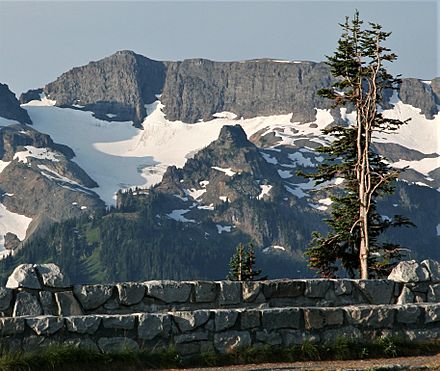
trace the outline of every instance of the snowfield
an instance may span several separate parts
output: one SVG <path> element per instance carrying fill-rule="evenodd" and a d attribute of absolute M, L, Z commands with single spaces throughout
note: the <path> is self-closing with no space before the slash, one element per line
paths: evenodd
<path fill-rule="evenodd" d="M 32 219 L 22 215 L 11 212 L 2 204 L 0 202 L 0 257 L 5 257 L 3 256 L 9 255 L 9 251 L 4 249 L 5 236 L 8 232 L 13 233 L 18 237 L 21 241 L 25 239 L 27 230 Z"/>
<path fill-rule="evenodd" d="M 55 102 L 42 97 L 42 100 L 30 102 L 22 106 L 28 111 L 36 130 L 50 135 L 55 142 L 67 145 L 73 149 L 76 156 L 73 160 L 81 167 L 99 184 L 99 188 L 92 189 L 109 205 L 115 204 L 115 193 L 119 190 L 137 186 L 148 187 L 160 182 L 167 167 L 173 165 L 180 167 L 195 153 L 217 139 L 223 125 L 241 125 L 249 137 L 259 131 L 274 132 L 279 141 L 275 146 L 293 146 L 298 139 L 307 139 L 323 144 L 329 139 L 322 137 L 321 130 L 334 121 L 329 110 L 317 109 L 315 122 L 303 124 L 290 122 L 291 114 L 260 117 L 248 119 L 238 119 L 232 112 L 222 112 L 215 115 L 212 121 L 189 124 L 178 121 L 168 121 L 163 112 L 164 107 L 159 100 L 146 106 L 148 114 L 142 124 L 143 130 L 133 127 L 131 122 L 108 122 L 97 119 L 89 112 L 53 106 Z M 427 154 L 439 153 L 440 119 L 439 114 L 432 120 L 428 120 L 416 109 L 399 101 L 395 101 L 395 108 L 383 112 L 386 117 L 412 120 L 395 134 L 379 134 L 374 140 L 378 142 L 392 142 Z M 395 165 L 399 167 L 407 166 L 426 175 L 434 169 L 440 167 L 440 156 L 416 161 L 400 161 Z M 293 162 L 284 166 L 316 166 L 310 159 L 298 152 L 288 157 Z M 287 184 L 286 189 L 297 197 L 304 197 L 313 184 Z M 267 162 L 274 165 L 279 164 L 274 152 L 269 154 L 266 148 L 261 152 Z M 231 169 L 214 168 L 231 177 L 235 172 Z M 19 158 L 24 161 L 30 156 L 39 157 L 34 150 L 32 154 L 19 154 Z M 201 190 L 189 190 L 190 196 L 200 197 Z M 353 113 L 347 114 L 343 107 L 340 115 L 353 119 Z M 292 174 L 283 170 L 279 176 L 287 178 Z M 41 156 L 51 156 L 42 152 Z M 315 160 L 322 161 L 322 157 Z"/>

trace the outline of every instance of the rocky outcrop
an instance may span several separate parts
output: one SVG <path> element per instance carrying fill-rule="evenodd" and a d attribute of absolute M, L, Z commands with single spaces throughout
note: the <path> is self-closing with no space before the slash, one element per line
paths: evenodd
<path fill-rule="evenodd" d="M 247 118 L 251 117 L 293 113 L 292 121 L 309 122 L 315 118 L 316 107 L 330 107 L 328 102 L 316 95 L 317 89 L 329 86 L 331 82 L 329 70 L 326 64 L 309 62 L 293 63 L 281 63 L 270 60 L 259 60 L 239 62 L 217 62 L 201 59 L 192 59 L 181 62 L 168 63 L 167 76 L 160 101 L 165 104 L 165 112 L 168 120 L 179 120 L 190 123 L 212 119 L 212 114 L 225 111 L 233 112 L 239 117 Z"/>
<path fill-rule="evenodd" d="M 133 121 L 138 125 L 146 115 L 145 104 L 151 103 L 156 100 L 156 95 L 161 93 L 162 88 L 165 77 L 165 63 L 154 61 L 130 51 L 120 51 L 111 56 L 96 62 L 92 62 L 85 66 L 75 68 L 63 74 L 55 81 L 46 85 L 43 90 L 47 97 L 56 101 L 56 106 L 77 106 L 89 111 L 95 112 L 96 117 L 104 120 Z"/>
<path fill-rule="evenodd" d="M 9 89 L 8 85 L 0 83 L 0 117 L 8 119 L 17 121 L 23 124 L 27 124 L 31 125 L 32 122 L 26 110 L 20 107 L 20 105 L 16 97 Z"/>
<path fill-rule="evenodd" d="M 407 78 L 402 80 L 399 91 L 399 96 L 403 103 L 409 104 L 416 108 L 420 108 L 422 113 L 429 119 L 433 119 L 438 112 L 438 106 L 440 103 L 440 88 L 439 90 L 440 83 L 438 78 L 429 84 L 418 79 L 412 78 Z"/>

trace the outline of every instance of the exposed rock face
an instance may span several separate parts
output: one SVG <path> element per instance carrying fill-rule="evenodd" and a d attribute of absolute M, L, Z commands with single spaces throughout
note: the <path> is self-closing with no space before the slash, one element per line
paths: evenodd
<path fill-rule="evenodd" d="M 402 80 L 399 92 L 399 96 L 403 102 L 411 105 L 414 107 L 420 108 L 422 113 L 429 119 L 433 119 L 434 115 L 438 113 L 437 105 L 440 104 L 440 91 L 439 87 L 440 83 L 438 78 L 433 80 L 434 86 L 428 84 L 414 78 L 407 78 Z"/>
<path fill-rule="evenodd" d="M 330 105 L 315 94 L 318 89 L 330 85 L 331 81 L 328 67 L 323 63 L 304 62 L 300 63 L 280 63 L 269 60 L 260 60 L 240 62 L 217 62 L 201 59 L 192 59 L 181 62 L 168 63 L 167 76 L 161 98 L 168 119 L 194 123 L 201 119 L 206 121 L 212 119 L 212 114 L 218 112 L 229 111 L 246 118 L 265 115 L 293 113 L 292 121 L 312 121 L 315 116 L 315 107 L 325 107 Z"/>
<path fill-rule="evenodd" d="M 40 89 L 36 89 L 30 90 L 20 95 L 19 100 L 20 104 L 25 104 L 33 100 L 39 100 L 43 91 L 43 90 L 41 87 Z"/>
<path fill-rule="evenodd" d="M 26 110 L 20 107 L 20 105 L 16 97 L 9 89 L 8 85 L 0 83 L 0 117 L 4 117 L 4 118 L 17 121 L 23 124 L 33 124 Z"/>
<path fill-rule="evenodd" d="M 120 51 L 111 56 L 96 62 L 92 62 L 85 66 L 75 68 L 63 74 L 55 81 L 44 87 L 44 92 L 49 99 L 56 100 L 57 106 L 70 106 L 74 105 L 83 106 L 85 110 L 93 111 L 99 119 L 110 119 L 106 114 L 117 115 L 111 119 L 121 121 L 132 120 L 138 125 L 146 115 L 144 105 L 156 101 L 156 94 L 160 94 L 165 76 L 165 67 L 163 63 L 154 61 L 130 51 Z"/>

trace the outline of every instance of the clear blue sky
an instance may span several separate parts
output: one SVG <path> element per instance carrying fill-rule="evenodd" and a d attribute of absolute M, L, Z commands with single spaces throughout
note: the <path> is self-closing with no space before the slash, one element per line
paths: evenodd
<path fill-rule="evenodd" d="M 351 15 L 358 8 L 363 19 L 380 23 L 388 30 L 393 32 L 388 44 L 399 56 L 390 71 L 408 76 L 429 79 L 440 75 L 438 28 L 439 12 L 438 1 L 241 1 L 173 1 L 140 1 L 136 2 L 124 1 L 105 2 L 74 1 L 30 2 L 0 0 L 0 82 L 7 83 L 17 95 L 28 89 L 41 87 L 69 69 L 112 54 L 117 50 L 128 49 L 157 60 L 177 60 L 199 57 L 217 60 L 240 60 L 266 57 L 270 58 L 320 61 L 334 50 L 340 31 L 337 22 L 344 22 L 344 15 Z"/>

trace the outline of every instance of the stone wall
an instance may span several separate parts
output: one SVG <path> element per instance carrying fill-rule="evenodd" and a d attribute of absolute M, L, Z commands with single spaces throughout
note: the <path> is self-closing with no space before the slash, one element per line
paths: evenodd
<path fill-rule="evenodd" d="M 324 342 L 342 336 L 365 340 L 387 335 L 400 336 L 411 341 L 422 341 L 439 338 L 440 334 L 440 271 L 438 262 L 425 261 L 421 264 L 414 262 L 402 262 L 389 277 L 394 280 L 272 280 L 255 282 L 209 281 L 156 281 L 121 283 L 110 285 L 72 285 L 54 264 L 18 266 L 10 277 L 5 288 L 0 288 L 0 320 L 1 344 L 4 349 L 26 351 L 57 342 L 106 351 L 116 350 L 122 347 L 133 349 L 157 349 L 174 345 L 180 353 L 187 355 L 205 351 L 227 352 L 236 348 L 265 344 L 283 346 L 298 344 L 305 340 Z"/>

